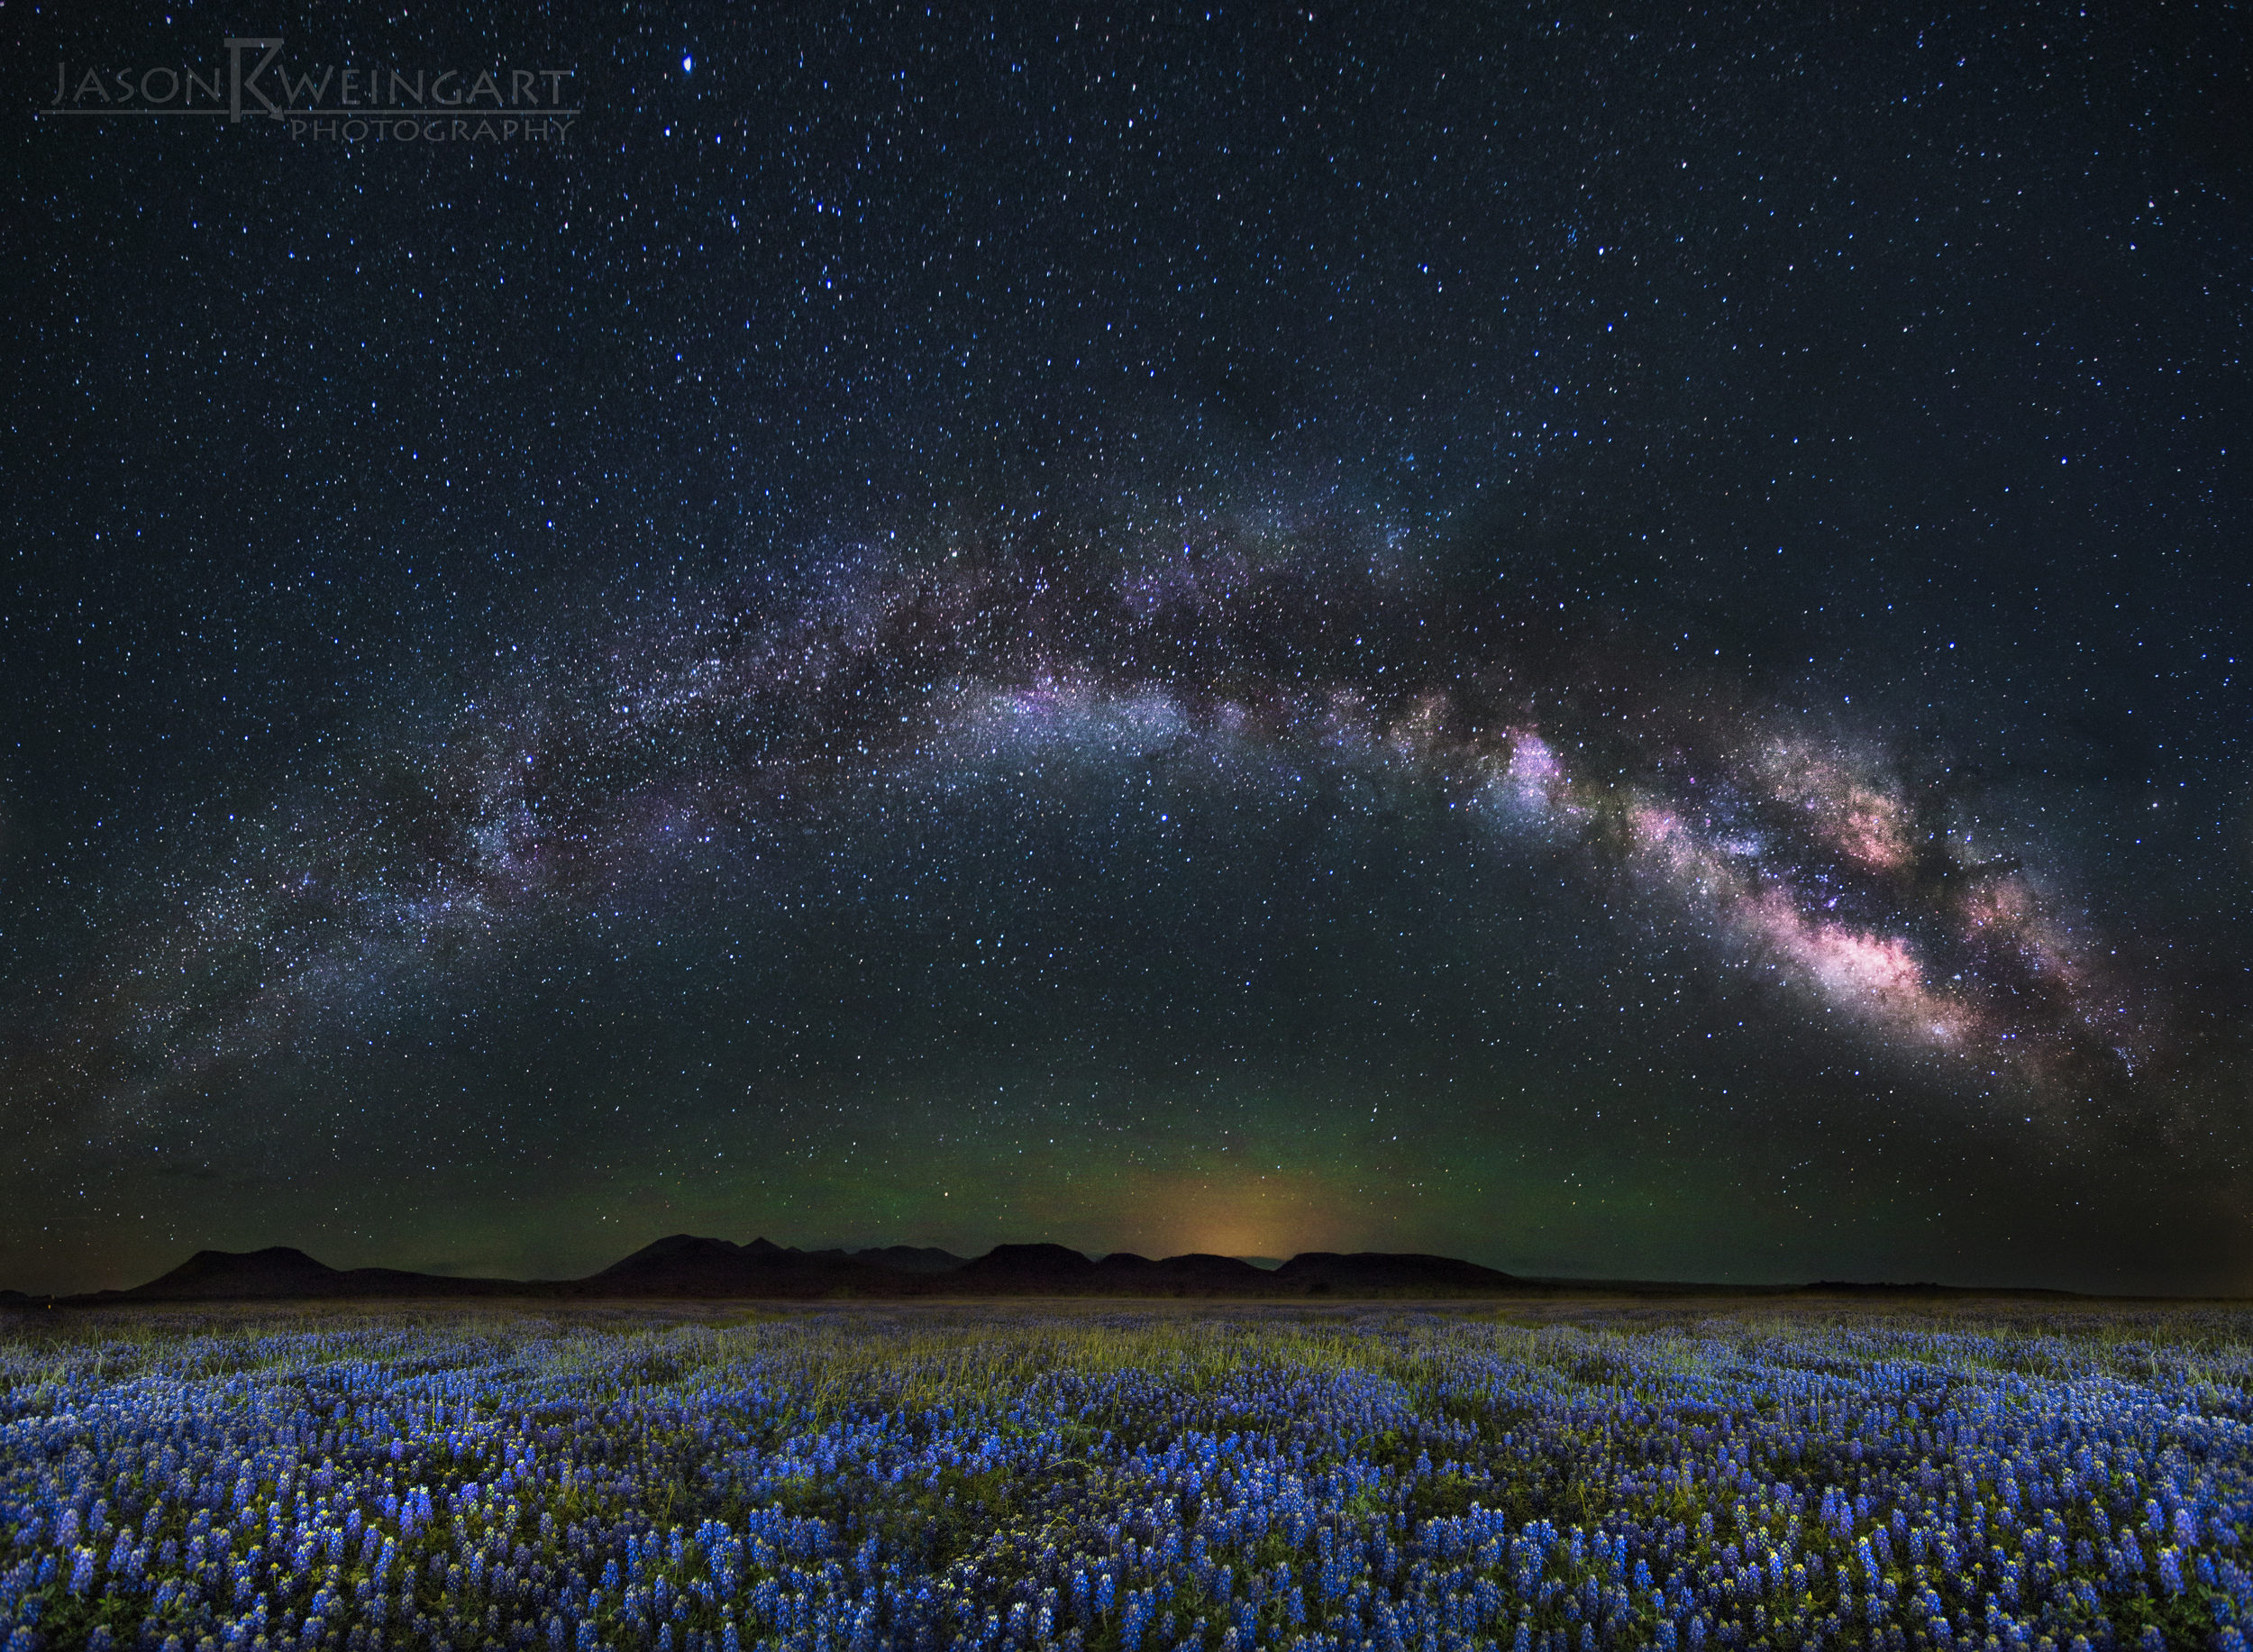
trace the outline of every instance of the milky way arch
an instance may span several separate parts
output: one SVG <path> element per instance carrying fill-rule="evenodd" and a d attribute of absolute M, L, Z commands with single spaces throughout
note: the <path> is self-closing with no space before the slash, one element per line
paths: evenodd
<path fill-rule="evenodd" d="M 312 1026 L 384 1015 L 388 993 L 471 956 L 506 957 L 547 926 L 625 908 L 684 854 L 729 869 L 720 896 L 754 903 L 787 869 L 792 842 L 838 812 L 869 777 L 922 778 L 1024 739 L 1197 745 L 1374 775 L 1444 798 L 1497 834 L 1542 842 L 1687 931 L 1710 966 L 1757 971 L 1896 1055 L 1960 1062 L 2025 1098 L 2082 1098 L 2130 1083 L 2161 1043 L 2151 1008 L 2042 874 L 2039 850 L 1977 822 L 1963 778 L 1928 744 L 1767 706 L 1661 636 L 1558 629 L 1544 599 L 1492 575 L 1453 582 L 1380 546 L 1341 557 L 1320 527 L 1212 534 L 1128 553 L 971 534 L 925 556 L 856 552 L 792 578 L 703 587 L 631 620 L 561 623 L 507 653 L 487 688 L 442 714 L 366 730 L 169 872 L 164 899 L 107 915 L 104 953 L 15 1049 L 12 1087 L 47 1100 L 51 1121 L 266 1051 Z"/>

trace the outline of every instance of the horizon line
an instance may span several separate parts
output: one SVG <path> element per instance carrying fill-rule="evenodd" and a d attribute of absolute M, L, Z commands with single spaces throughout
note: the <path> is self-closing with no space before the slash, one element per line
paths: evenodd
<path fill-rule="evenodd" d="M 914 1245 L 901 1240 L 887 1245 L 802 1246 L 780 1245 L 760 1234 L 749 1241 L 716 1240 L 743 1251 L 762 1242 L 778 1251 L 812 1257 L 826 1252 L 849 1259 L 885 1250 L 935 1251 L 966 1264 L 981 1261 L 1006 1248 L 1047 1246 L 1072 1253 L 1096 1265 L 1113 1256 L 1136 1256 L 1156 1264 L 1198 1255 L 1224 1256 L 1270 1275 L 1300 1256 L 1418 1256 L 1471 1266 L 1530 1288 L 1610 1288 L 1624 1291 L 1758 1292 L 1817 1291 L 1828 1288 L 1863 1291 L 2040 1293 L 2098 1300 L 2239 1301 L 2253 1298 L 2212 1294 L 2093 1291 L 2063 1286 L 2021 1284 L 1958 1284 L 1938 1280 L 1782 1279 L 1756 1281 L 1522 1273 L 1431 1251 L 1300 1251 L 1288 1257 L 1254 1261 L 1250 1255 L 1190 1251 L 1155 1258 L 1124 1250 L 1092 1253 L 1050 1240 L 1004 1240 L 978 1255 L 961 1255 L 937 1245 Z M 585 1274 L 565 1277 L 517 1277 L 372 1264 L 341 1268 L 320 1260 L 300 1246 L 278 1244 L 233 1252 L 207 1245 L 191 1252 L 184 1261 L 135 1285 L 97 1287 L 72 1291 L 31 1291 L 0 1285 L 0 1295 L 51 1302 L 105 1295 L 127 1295 L 169 1275 L 201 1255 L 240 1259 L 269 1251 L 289 1251 L 329 1273 L 387 1272 L 444 1282 L 474 1282 L 534 1287 L 582 1284 L 667 1238 L 716 1238 L 684 1231 L 660 1236 Z M 952 1268 L 930 1275 L 908 1273 L 904 1277 L 944 1278 Z"/>

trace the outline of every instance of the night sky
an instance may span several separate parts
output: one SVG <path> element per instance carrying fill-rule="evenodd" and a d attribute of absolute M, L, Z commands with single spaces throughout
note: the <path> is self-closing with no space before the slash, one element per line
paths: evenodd
<path fill-rule="evenodd" d="M 14 8 L 0 618 L 0 1284 L 55 1290 L 135 1283 L 200 1248 L 296 1244 L 328 1263 L 557 1277 L 678 1230 L 808 1246 L 1059 1241 L 1090 1252 L 1438 1251 L 1524 1273 L 1745 1281 L 1847 1278 L 2253 1291 L 2253 643 L 2246 141 L 2253 29 L 2216 8 L 1611 10 L 1521 7 L 947 12 L 865 5 L 574 8 L 485 22 L 160 5 Z M 41 115 L 100 105 L 80 71 L 226 70 L 228 36 L 283 39 L 279 71 L 566 68 L 567 140 L 349 141 L 269 119 Z"/>

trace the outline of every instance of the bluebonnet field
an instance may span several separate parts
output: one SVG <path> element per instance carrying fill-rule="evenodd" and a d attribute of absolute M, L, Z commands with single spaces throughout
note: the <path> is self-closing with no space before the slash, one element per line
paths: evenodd
<path fill-rule="evenodd" d="M 233 1322 L 116 1318 L 0 1334 L 0 1641 L 8 1648 L 608 1647 L 698 1652 L 1461 1652 L 1496 1647 L 2244 1647 L 2253 1319 L 2219 1313 L 1983 1324 L 1876 1315 L 1530 1328 L 1440 1311 L 1135 1317 L 1114 1310 L 1055 1317 L 826 1311 L 719 1323 L 347 1315 Z"/>

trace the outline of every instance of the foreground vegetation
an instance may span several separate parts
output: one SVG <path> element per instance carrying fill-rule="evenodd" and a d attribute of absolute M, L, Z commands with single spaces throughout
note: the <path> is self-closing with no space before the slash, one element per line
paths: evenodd
<path fill-rule="evenodd" d="M 1644 1328 L 1514 1325 L 1491 1313 L 1140 1316 L 1113 1307 L 1050 1319 L 930 1310 L 830 1312 L 704 1321 L 367 1314 L 224 1322 L 180 1316 L 0 1326 L 0 1646 L 29 1648 L 603 1647 L 689 1652 L 1423 1652 L 1615 1647 L 2243 1647 L 2253 1487 L 2253 1319 L 2218 1312 L 1979 1322 L 1869 1314 L 1691 1320 Z"/>

